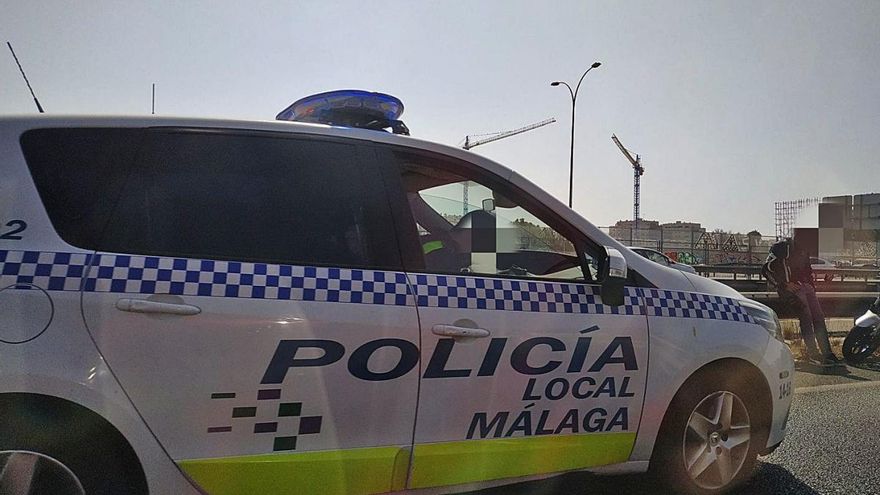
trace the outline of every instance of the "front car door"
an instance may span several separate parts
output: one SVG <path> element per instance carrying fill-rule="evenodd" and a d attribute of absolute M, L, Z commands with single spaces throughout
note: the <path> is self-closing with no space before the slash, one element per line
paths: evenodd
<path fill-rule="evenodd" d="M 519 191 L 475 167 L 435 155 L 396 150 L 388 152 L 399 163 L 402 203 L 409 216 L 400 227 L 404 250 L 410 253 L 408 275 L 416 297 L 421 327 L 422 376 L 409 487 L 422 488 L 549 473 L 627 461 L 633 448 L 644 398 L 647 362 L 647 323 L 637 287 L 627 287 L 624 305 L 613 306 L 602 303 L 599 282 L 604 251 Z"/>
<path fill-rule="evenodd" d="M 130 142 L 139 148 L 137 163 L 115 163 L 124 184 L 97 254 L 83 284 L 83 312 L 91 334 L 137 409 L 172 458 L 209 493 L 379 493 L 403 486 L 408 466 L 418 383 L 418 319 L 394 239 L 385 234 L 392 223 L 377 163 L 352 142 L 307 136 L 208 130 L 131 130 Z"/>

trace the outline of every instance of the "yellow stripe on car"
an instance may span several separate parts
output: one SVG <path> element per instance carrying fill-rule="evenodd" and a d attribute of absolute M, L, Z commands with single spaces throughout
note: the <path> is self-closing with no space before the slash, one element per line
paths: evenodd
<path fill-rule="evenodd" d="M 450 485 L 564 471 L 598 466 L 628 461 L 637 434 L 627 432 L 517 438 L 473 440 L 415 445 L 413 467 L 410 488 L 419 488 Z"/>
<path fill-rule="evenodd" d="M 338 494 L 361 495 L 386 492 L 402 488 L 400 481 L 393 481 L 402 473 L 405 481 L 406 470 L 395 466 L 400 451 L 408 453 L 409 448 L 393 447 L 289 453 L 188 460 L 178 461 L 179 466 L 207 492 L 214 495 L 275 494 L 295 494 L 299 495 L 320 494 Z M 404 468 L 408 460 L 408 455 L 400 456 L 404 461 Z"/>
<path fill-rule="evenodd" d="M 210 495 L 231 495 L 256 493 L 289 494 L 337 494 L 364 495 L 404 489 L 410 452 L 408 447 L 380 447 L 358 449 L 259 455 L 179 461 L 180 467 Z M 635 433 L 601 433 L 597 434 L 473 440 L 416 445 L 414 452 L 414 463 L 409 488 L 424 488 L 564 471 L 628 461 L 636 437 Z"/>

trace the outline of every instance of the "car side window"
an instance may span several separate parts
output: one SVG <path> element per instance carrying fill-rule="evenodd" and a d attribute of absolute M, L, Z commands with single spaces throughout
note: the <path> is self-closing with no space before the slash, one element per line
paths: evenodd
<path fill-rule="evenodd" d="M 21 144 L 30 172 L 55 231 L 67 244 L 86 249 L 98 249 L 99 241 L 118 199 L 128 171 L 136 160 L 144 130 L 133 128 L 47 128 L 29 130 L 22 135 Z"/>
<path fill-rule="evenodd" d="M 651 251 L 648 251 L 648 257 L 650 260 L 665 266 L 669 266 L 670 264 L 669 259 L 659 253 Z"/>
<path fill-rule="evenodd" d="M 397 152 L 402 184 L 417 233 L 426 271 L 434 273 L 462 273 L 512 277 L 594 281 L 598 279 L 598 259 L 577 247 L 572 240 L 527 208 L 509 190 L 478 177 L 470 177 L 459 168 L 452 170 L 447 162 L 422 155 Z"/>
<path fill-rule="evenodd" d="M 100 243 L 100 249 L 117 252 L 197 258 L 349 267 L 400 268 L 399 251 L 394 240 L 387 235 L 387 227 L 392 220 L 376 163 L 359 158 L 357 146 L 343 142 L 281 135 L 258 135 L 219 131 L 170 131 L 146 132 L 138 166 L 129 166 L 127 181 L 114 214 Z"/>

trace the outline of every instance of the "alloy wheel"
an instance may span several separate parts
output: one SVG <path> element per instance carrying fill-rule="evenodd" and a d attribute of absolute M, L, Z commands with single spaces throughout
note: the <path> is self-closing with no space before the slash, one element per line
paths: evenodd
<path fill-rule="evenodd" d="M 14 495 L 34 495 L 44 493 L 50 493 L 60 495 L 85 495 L 85 491 L 75 474 L 63 464 L 57 460 L 43 454 L 27 451 L 1 451 L 0 456 L 0 493 Z"/>
<path fill-rule="evenodd" d="M 734 393 L 727 391 L 718 391 L 701 400 L 691 413 L 684 434 L 682 451 L 685 470 L 696 485 L 706 490 L 715 490 L 729 485 L 740 472 L 748 456 L 751 437 L 751 426 L 748 411 L 739 397 Z"/>

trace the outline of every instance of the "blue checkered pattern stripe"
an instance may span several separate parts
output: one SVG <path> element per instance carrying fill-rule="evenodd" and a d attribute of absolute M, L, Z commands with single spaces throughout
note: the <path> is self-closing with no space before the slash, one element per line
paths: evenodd
<path fill-rule="evenodd" d="M 417 274 L 409 276 L 415 295 L 417 305 L 421 307 L 430 307 L 561 313 L 643 315 L 636 288 L 627 288 L 624 306 L 609 306 L 602 303 L 598 286 L 572 283 L 533 281 L 525 281 L 445 275 L 428 275 Z"/>
<path fill-rule="evenodd" d="M 647 314 L 660 317 L 699 318 L 754 323 L 753 319 L 748 315 L 743 307 L 735 299 L 704 294 L 656 289 L 642 289 Z"/>
<path fill-rule="evenodd" d="M 747 322 L 754 322 L 737 301 L 724 297 L 671 290 L 627 288 L 624 306 L 609 306 L 602 303 L 598 286 L 574 283 L 534 281 L 447 275 L 412 274 L 385 271 L 296 266 L 255 263 L 109 254 L 63 253 L 0 250 L 0 288 L 15 284 L 33 284 L 50 291 L 79 291 L 82 283 L 85 291 L 143 294 L 157 293 L 178 295 L 354 303 L 449 308 L 556 313 L 647 315 L 661 317 L 697 318 Z M 644 307 L 640 302 L 640 292 L 644 298 Z"/>
<path fill-rule="evenodd" d="M 405 275 L 399 272 L 281 265 L 254 263 L 108 254 L 78 254 L 0 251 L 2 266 L 0 283 L 4 286 L 14 283 L 30 283 L 52 290 L 78 290 L 83 282 L 85 291 L 100 292 L 146 294 L 158 293 L 178 295 L 357 303 L 409 306 L 414 304 Z M 92 265 L 85 280 L 80 279 L 90 264 Z"/>
<path fill-rule="evenodd" d="M 85 269 L 91 259 L 91 255 L 83 253 L 60 253 L 25 251 L 6 251 L 0 250 L 0 288 L 15 284 L 32 284 L 50 291 L 79 291 Z"/>

